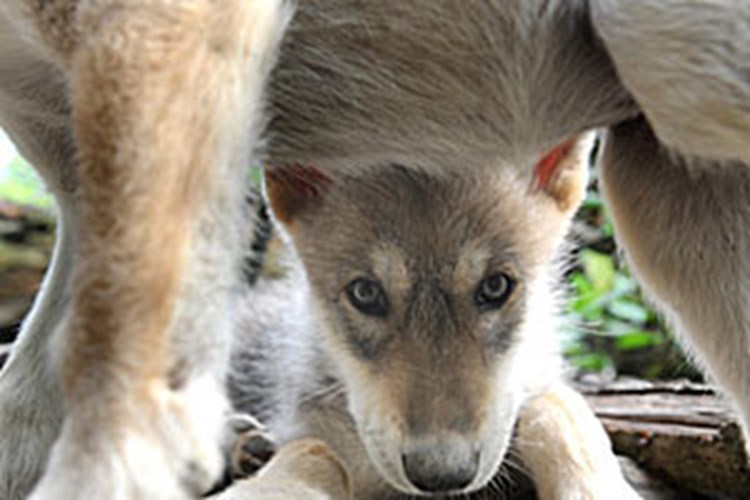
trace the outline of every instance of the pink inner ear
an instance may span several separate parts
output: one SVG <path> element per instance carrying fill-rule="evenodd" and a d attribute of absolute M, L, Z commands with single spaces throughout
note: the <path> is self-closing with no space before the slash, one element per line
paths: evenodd
<path fill-rule="evenodd" d="M 279 167 L 270 168 L 267 175 L 276 183 L 294 191 L 301 195 L 311 197 L 318 197 L 322 195 L 324 191 L 333 181 L 316 167 L 298 164 L 292 164 Z"/>
<path fill-rule="evenodd" d="M 534 176 L 535 180 L 534 184 L 536 189 L 547 190 L 555 177 L 560 166 L 568 156 L 576 143 L 576 139 L 569 139 L 553 149 L 541 158 L 534 168 Z"/>

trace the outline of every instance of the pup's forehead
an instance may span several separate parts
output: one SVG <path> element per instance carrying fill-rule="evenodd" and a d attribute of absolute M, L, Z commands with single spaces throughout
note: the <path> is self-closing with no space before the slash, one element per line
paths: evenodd
<path fill-rule="evenodd" d="M 340 191 L 331 205 L 331 211 L 348 211 L 351 217 L 366 221 L 374 241 L 387 244 L 384 249 L 399 249 L 405 261 L 419 260 L 425 262 L 450 260 L 455 261 L 462 255 L 474 262 L 488 254 L 509 253 L 514 245 L 521 243 L 539 215 L 539 200 L 529 194 L 527 184 L 501 171 L 473 171 L 441 175 L 428 175 L 403 169 L 382 169 L 384 171 L 345 181 L 342 186 L 332 188 Z"/>
<path fill-rule="evenodd" d="M 543 195 L 530 192 L 527 179 L 515 178 L 507 170 L 493 169 L 435 175 L 402 168 L 383 167 L 358 176 L 334 176 L 323 198 L 301 215 L 297 232 L 299 249 L 312 275 L 324 267 L 343 280 L 368 271 L 392 286 L 405 288 L 427 278 L 439 278 L 442 283 L 453 288 L 473 286 L 486 273 L 493 270 L 511 270 L 522 276 L 549 258 L 549 250 L 555 243 L 561 216 L 554 202 Z"/>

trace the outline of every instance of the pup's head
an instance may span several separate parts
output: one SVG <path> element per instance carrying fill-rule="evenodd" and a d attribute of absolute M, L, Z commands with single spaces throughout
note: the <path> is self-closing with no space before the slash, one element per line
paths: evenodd
<path fill-rule="evenodd" d="M 323 166 L 295 166 L 271 169 L 267 175 L 267 190 L 276 218 L 284 224 L 306 269 L 318 305 L 327 348 L 346 385 L 351 413 L 369 456 L 384 478 L 400 491 L 415 494 L 466 492 L 482 487 L 496 471 L 506 449 L 525 390 L 553 363 L 550 315 L 554 313 L 550 289 L 550 269 L 572 212 L 581 199 L 586 176 L 584 161 L 579 161 L 583 147 L 569 142 L 541 160 L 532 176 L 500 164 L 460 172 L 430 175 L 399 166 L 373 167 L 357 175 L 326 171 Z"/>

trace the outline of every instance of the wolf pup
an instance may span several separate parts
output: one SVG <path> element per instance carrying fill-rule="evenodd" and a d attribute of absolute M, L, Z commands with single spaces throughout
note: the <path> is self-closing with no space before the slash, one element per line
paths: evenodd
<path fill-rule="evenodd" d="M 585 140 L 570 143 L 546 157 L 533 179 L 493 166 L 460 175 L 431 174 L 394 165 L 349 175 L 298 165 L 270 170 L 266 177 L 267 193 L 275 216 L 290 237 L 300 261 L 285 280 L 261 283 L 246 302 L 236 333 L 229 390 L 236 407 L 262 418 L 281 442 L 303 436 L 319 437 L 331 445 L 350 469 L 357 498 L 383 499 L 398 493 L 428 495 L 471 492 L 483 488 L 495 477 L 517 426 L 516 448 L 532 473 L 543 498 L 635 498 L 622 477 L 603 430 L 579 396 L 560 382 L 556 330 L 558 256 L 572 214 L 582 196 L 586 179 Z"/>

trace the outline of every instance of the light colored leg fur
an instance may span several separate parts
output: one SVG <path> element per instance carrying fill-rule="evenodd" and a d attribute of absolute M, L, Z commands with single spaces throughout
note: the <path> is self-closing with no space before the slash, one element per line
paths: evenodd
<path fill-rule="evenodd" d="M 538 396 L 529 399 L 524 405 L 519 416 L 516 434 L 514 439 L 515 447 L 532 476 L 540 499 L 545 500 L 588 500 L 605 499 L 620 500 L 640 498 L 625 481 L 607 435 L 590 408 L 580 394 L 561 383 L 557 383 Z"/>
<path fill-rule="evenodd" d="M 64 426 L 34 498 L 176 498 L 208 488 L 222 466 L 218 447 L 225 408 L 220 383 L 227 354 L 229 291 L 236 275 L 240 245 L 237 227 L 240 217 L 244 171 L 263 124 L 260 115 L 261 93 L 289 12 L 280 1 L 228 2 L 219 6 L 207 1 L 182 2 L 100 1 L 80 3 L 64 0 L 42 4 L 7 2 L 4 13 L 41 45 L 35 63 L 42 65 L 46 57 L 57 61 L 69 78 L 78 160 L 79 216 L 71 313 L 56 340 L 66 411 Z M 28 462 L 44 463 L 47 443 L 33 438 L 25 447 Z M 50 332 L 28 327 L 26 337 L 39 346 Z M 27 116 L 3 111 L 5 120 L 21 125 Z M 20 347 L 9 368 L 22 361 L 24 351 Z M 59 418 L 59 409 L 50 398 L 50 414 Z M 34 384 L 50 380 L 44 372 Z"/>
<path fill-rule="evenodd" d="M 644 122 L 637 121 L 614 127 L 608 137 L 601 168 L 604 190 L 611 209 L 620 242 L 636 275 L 704 365 L 707 371 L 736 402 L 747 429 L 750 410 L 750 172 L 744 164 L 719 165 L 706 161 L 681 161 L 662 148 Z"/>

